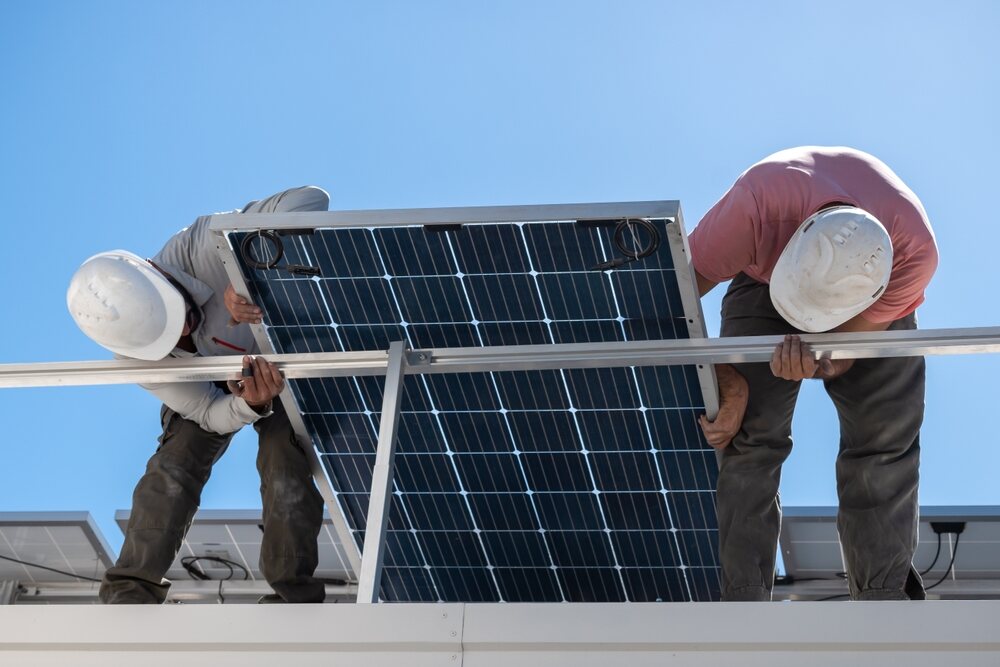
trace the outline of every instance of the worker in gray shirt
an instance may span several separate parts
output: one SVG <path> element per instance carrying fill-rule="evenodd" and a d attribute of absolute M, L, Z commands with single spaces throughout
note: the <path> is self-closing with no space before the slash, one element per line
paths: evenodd
<path fill-rule="evenodd" d="M 106 571 L 99 595 L 104 603 L 163 603 L 171 583 L 163 577 L 175 559 L 200 502 L 201 490 L 236 432 L 252 423 L 259 436 L 257 465 L 261 481 L 263 524 L 260 567 L 276 595 L 265 596 L 262 601 L 323 602 L 325 586 L 312 576 L 318 563 L 317 537 L 322 523 L 322 499 L 314 484 L 308 461 L 298 443 L 278 397 L 285 383 L 276 366 L 260 357 L 248 322 L 260 322 L 260 310 L 235 293 L 218 253 L 207 215 L 173 236 L 154 258 L 146 260 L 126 251 L 104 252 L 88 259 L 73 276 L 66 298 L 71 315 L 85 334 L 120 357 L 150 360 L 172 357 L 243 355 L 243 372 L 240 381 L 141 384 L 162 402 L 160 443 L 135 489 L 124 545 L 116 565 Z M 321 188 L 301 186 L 248 205 L 237 213 L 327 211 L 329 196 Z"/>

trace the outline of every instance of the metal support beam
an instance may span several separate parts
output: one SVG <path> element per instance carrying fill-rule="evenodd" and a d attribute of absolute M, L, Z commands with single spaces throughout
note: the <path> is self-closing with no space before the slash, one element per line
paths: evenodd
<path fill-rule="evenodd" d="M 657 201 L 546 205 L 530 205 L 402 209 L 267 213 L 219 214 L 211 216 L 210 229 L 215 232 L 297 229 L 309 229 L 351 227 L 392 227 L 404 225 L 445 225 L 490 222 L 500 223 L 507 222 L 592 220 L 634 218 L 676 219 L 679 209 L 679 200 Z"/>
<path fill-rule="evenodd" d="M 423 349 L 410 352 L 407 356 L 415 361 L 405 369 L 408 374 L 612 367 L 767 362 L 782 336 L 759 336 L 683 340 Z M 239 355 L 153 361 L 124 360 L 0 365 L 0 387 L 62 386 L 223 380 L 237 378 L 242 367 Z M 1000 327 L 802 335 L 802 339 L 811 345 L 816 358 L 850 359 L 962 354 L 1000 353 Z M 268 355 L 288 379 L 340 376 L 384 375 L 389 365 L 386 351 Z"/>
<path fill-rule="evenodd" d="M 390 344 L 377 448 L 376 460 L 374 465 L 357 599 L 358 603 L 373 603 L 378 601 L 380 587 L 393 478 L 395 448 L 402 394 L 402 387 L 406 366 L 406 345 L 402 340 Z"/>
<path fill-rule="evenodd" d="M 476 667 L 504 665 L 562 667 L 696 665 L 738 665 L 742 667 L 841 667 L 845 665 L 906 665 L 910 667 L 981 667 L 1000 664 L 999 601 L 933 602 L 886 601 L 839 604 L 805 602 L 790 604 L 759 603 L 538 603 L 468 604 L 414 603 L 374 605 L 329 604 L 292 607 L 285 605 L 152 605 L 142 608 L 124 605 L 0 607 L 0 665 L 103 667 L 110 665 L 175 666 L 179 664 L 239 665 L 243 667 L 272 667 L 276 664 L 382 667 L 442 665 Z"/>
<path fill-rule="evenodd" d="M 360 568 L 360 553 L 354 541 L 335 490 L 314 446 L 290 387 L 287 383 L 279 398 L 284 407 L 290 423 L 302 449 L 307 458 L 318 489 L 328 510 L 334 526 L 334 530 L 343 546 L 350 569 L 355 576 Z M 235 258 L 235 250 L 230 244 L 229 239 L 219 233 L 216 238 L 218 254 L 232 285 L 238 294 L 246 296 L 250 294 L 243 275 Z M 250 326 L 261 353 L 270 358 L 275 352 L 263 324 L 251 324 Z M 238 217 L 230 214 L 230 218 Z"/>
<path fill-rule="evenodd" d="M 17 581 L 9 580 L 0 580 L 0 605 L 10 605 L 15 603 L 19 589 L 19 584 Z"/>
<path fill-rule="evenodd" d="M 696 278 L 696 272 L 692 263 L 689 246 L 679 202 L 676 219 L 666 225 L 665 229 L 681 300 L 689 339 L 707 339 L 708 335 Z M 714 420 L 719 413 L 719 389 L 714 364 L 696 364 L 695 368 L 705 407 L 705 413 L 708 419 Z M 721 451 L 717 451 L 717 455 L 721 458 Z"/>

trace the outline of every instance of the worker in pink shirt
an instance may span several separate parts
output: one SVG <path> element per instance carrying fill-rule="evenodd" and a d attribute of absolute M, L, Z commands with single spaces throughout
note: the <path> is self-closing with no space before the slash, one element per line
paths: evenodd
<path fill-rule="evenodd" d="M 910 563 L 917 543 L 919 432 L 923 417 L 925 370 L 923 358 L 815 361 L 809 348 L 797 337 L 800 332 L 915 330 L 916 311 L 939 261 L 936 244 L 925 210 L 916 195 L 880 159 L 846 147 L 799 147 L 775 153 L 749 168 L 703 218 L 688 238 L 700 293 L 704 295 L 720 282 L 732 280 L 722 303 L 721 336 L 785 335 L 768 364 L 717 365 L 721 407 L 714 422 L 702 417 L 702 427 L 709 445 L 721 450 L 718 495 L 723 600 L 770 600 L 780 522 L 779 484 L 781 465 L 792 449 L 791 420 L 801 380 L 821 379 L 839 414 L 841 437 L 836 469 L 839 501 L 838 524 L 852 599 L 924 599 L 922 581 Z"/>

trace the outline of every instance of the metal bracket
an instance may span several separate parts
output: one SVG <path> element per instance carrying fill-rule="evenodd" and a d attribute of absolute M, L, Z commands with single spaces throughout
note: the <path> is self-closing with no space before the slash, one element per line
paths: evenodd
<path fill-rule="evenodd" d="M 412 367 L 429 366 L 433 361 L 433 352 L 430 350 L 415 350 L 406 352 L 406 365 Z"/>
<path fill-rule="evenodd" d="M 334 531 L 342 543 L 351 571 L 356 575 L 360 568 L 360 552 L 349 529 L 344 513 L 331 482 L 320 460 L 291 391 L 290 385 L 286 384 L 280 398 L 301 447 L 305 453 L 318 488 L 334 525 Z M 230 281 L 239 294 L 249 296 L 247 284 L 235 258 L 236 249 L 231 245 L 228 236 L 221 232 L 215 232 L 217 252 Z M 268 339 L 264 325 L 250 325 L 261 352 L 271 358 L 275 351 Z M 229 379 L 239 374 L 228 369 L 221 374 L 208 379 Z M 241 355 L 219 358 L 203 358 L 218 361 L 241 361 Z M 3 379 L 4 373 L 0 369 L 0 386 L 4 386 Z M 118 364 L 137 363 L 130 360 L 120 360 Z M 202 375 L 201 368 L 190 374 L 194 376 Z M 227 214 L 227 218 L 240 218 L 243 214 L 237 215 Z M 156 382 L 148 376 L 141 382 Z M 300 230 L 291 229 L 293 234 Z"/>
<path fill-rule="evenodd" d="M 783 336 L 767 336 L 619 342 L 420 349 L 411 353 L 419 363 L 405 365 L 408 373 L 415 374 L 676 365 L 700 365 L 767 362 Z M 239 376 L 242 361 L 238 355 L 149 361 L 122 360 L 21 364 L 0 364 L 0 387 L 60 386 L 224 380 Z M 941 355 L 1000 353 L 1000 327 L 885 331 L 802 335 L 802 340 L 812 347 L 814 358 L 855 359 Z M 387 367 L 387 354 L 383 351 L 323 353 L 267 354 L 268 359 L 277 365 L 286 379 L 318 377 L 384 375 Z"/>
<path fill-rule="evenodd" d="M 358 603 L 374 603 L 378 601 L 385 548 L 393 475 L 395 448 L 402 394 L 402 387 L 406 366 L 406 342 L 397 341 L 390 344 L 375 465 L 373 471 L 357 599 Z"/>
<path fill-rule="evenodd" d="M 20 588 L 19 582 L 12 580 L 0 580 L 0 605 L 10 605 L 15 604 Z"/>

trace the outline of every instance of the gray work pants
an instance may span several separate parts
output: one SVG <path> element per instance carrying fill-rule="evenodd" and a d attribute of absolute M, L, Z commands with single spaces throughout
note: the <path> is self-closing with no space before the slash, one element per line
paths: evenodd
<path fill-rule="evenodd" d="M 851 597 L 859 600 L 923 598 L 922 583 L 910 564 L 917 542 L 919 437 L 924 407 L 925 364 L 923 358 L 859 359 L 845 375 L 823 383 L 839 414 L 840 446 L 836 467 L 839 502 L 838 527 L 845 560 Z M 776 378 L 766 363 L 736 365 L 749 384 L 749 401 L 741 430 L 722 452 L 718 482 L 722 600 L 770 600 L 781 514 L 778 494 L 781 466 L 792 449 L 791 422 L 800 383 Z M 739 336 L 799 333 L 774 310 L 767 286 L 741 274 L 733 280 L 723 301 L 721 335 Z M 916 329 L 915 314 L 893 322 L 890 330 Z"/>
<path fill-rule="evenodd" d="M 116 565 L 106 571 L 99 593 L 103 603 L 163 603 L 171 583 L 163 578 L 176 556 L 200 502 L 201 492 L 210 475 L 213 464 L 223 454 L 234 434 L 219 435 L 208 431 L 164 406 L 161 412 L 163 431 L 158 449 L 148 462 L 146 471 L 135 488 L 132 509 L 122 550 Z M 324 585 L 312 577 L 318 562 L 317 540 L 322 521 L 323 502 L 314 484 L 306 456 L 298 445 L 284 409 L 276 399 L 272 415 L 253 424 L 259 436 L 257 467 L 260 475 L 263 510 L 263 528 L 260 565 L 266 579 L 277 594 L 286 602 L 321 602 L 325 596 Z"/>

